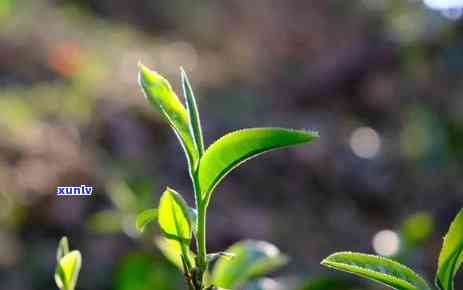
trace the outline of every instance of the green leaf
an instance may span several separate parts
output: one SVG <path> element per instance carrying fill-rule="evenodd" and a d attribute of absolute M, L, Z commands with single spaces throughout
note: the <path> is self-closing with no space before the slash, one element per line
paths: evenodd
<path fill-rule="evenodd" d="M 139 62 L 139 83 L 147 99 L 155 108 L 159 110 L 162 115 L 173 129 L 182 145 L 183 148 L 187 156 L 188 161 L 191 168 L 196 168 L 199 158 L 199 154 L 196 148 L 195 143 L 190 131 L 190 119 L 187 111 L 176 95 L 168 81 L 158 73 L 150 70 Z"/>
<path fill-rule="evenodd" d="M 70 252 L 60 259 L 58 263 L 57 268 L 55 272 L 55 281 L 58 287 L 63 290 L 74 290 L 76 285 L 79 273 L 81 266 L 81 262 L 82 258 L 80 252 L 76 250 Z"/>
<path fill-rule="evenodd" d="M 444 239 L 438 262 L 438 268 L 436 278 L 436 285 L 442 290 L 454 290 L 454 277 L 461 266 L 463 261 L 463 208 L 450 225 L 448 232 Z"/>
<path fill-rule="evenodd" d="M 192 237 L 191 223 L 189 217 L 189 208 L 187 204 L 180 194 L 173 190 L 174 189 L 167 188 L 164 192 L 160 200 L 158 211 L 158 220 L 162 231 L 167 238 L 177 240 L 183 243 L 189 243 Z"/>
<path fill-rule="evenodd" d="M 183 93 L 186 100 L 187 108 L 189 114 L 190 122 L 190 133 L 194 138 L 195 144 L 200 156 L 204 151 L 204 144 L 201 124 L 198 110 L 195 97 L 192 88 L 185 70 L 181 66 L 181 77 Z"/>
<path fill-rule="evenodd" d="M 176 266 L 181 270 L 183 270 L 183 265 L 181 255 L 183 254 L 182 251 L 182 247 L 180 243 L 180 242 L 162 237 L 158 237 L 155 241 L 156 244 L 165 257 Z M 194 267 L 194 258 L 195 254 L 190 251 L 188 251 L 189 256 L 190 260 L 193 264 Z"/>
<path fill-rule="evenodd" d="M 66 236 L 63 236 L 60 241 L 58 247 L 56 257 L 58 262 L 67 254 L 69 253 L 69 244 L 68 240 Z"/>
<path fill-rule="evenodd" d="M 268 151 L 293 145 L 310 142 L 318 138 L 318 133 L 309 131 L 301 131 L 278 128 L 254 128 L 236 131 L 225 135 L 210 146 L 206 151 L 200 161 L 198 172 L 199 186 L 203 202 L 209 203 L 212 192 L 219 182 L 233 169 L 245 161 Z"/>
<path fill-rule="evenodd" d="M 136 228 L 141 232 L 143 232 L 146 226 L 150 223 L 156 220 L 158 216 L 158 209 L 154 208 L 143 211 L 144 212 L 139 213 L 136 220 Z"/>
<path fill-rule="evenodd" d="M 279 268 L 287 263 L 288 260 L 286 256 L 282 255 L 278 249 L 273 245 L 267 242 L 261 241 L 247 240 L 235 244 L 225 252 L 235 255 L 232 259 L 225 257 L 220 257 L 216 263 L 212 273 L 212 284 L 219 286 L 223 288 L 233 289 L 237 286 L 245 283 L 251 278 L 264 275 Z"/>
<path fill-rule="evenodd" d="M 398 290 L 430 290 L 430 288 L 425 281 L 417 274 L 409 268 L 399 263 L 389 259 L 378 256 L 364 254 L 360 253 L 344 252 L 340 252 L 329 256 L 321 262 L 322 265 L 342 271 L 351 273 L 380 283 Z"/>

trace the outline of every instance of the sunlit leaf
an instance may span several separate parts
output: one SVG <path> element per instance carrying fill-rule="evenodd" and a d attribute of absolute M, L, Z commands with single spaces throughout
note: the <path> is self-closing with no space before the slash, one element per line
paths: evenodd
<path fill-rule="evenodd" d="M 258 155 L 268 151 L 293 145 L 310 142 L 318 138 L 318 133 L 309 131 L 302 131 L 279 128 L 254 128 L 236 131 L 225 135 L 210 146 L 205 152 L 201 159 L 198 171 L 198 175 L 200 191 L 204 202 L 208 203 L 213 190 L 220 181 L 233 169 L 245 161 Z"/>
<path fill-rule="evenodd" d="M 273 245 L 267 242 L 261 241 L 249 240 L 237 243 L 225 251 L 234 255 L 232 259 L 225 257 L 220 257 L 217 261 L 212 273 L 212 284 L 229 289 L 233 289 L 237 286 L 247 282 L 251 278 L 264 275 L 279 268 L 287 263 L 287 257 L 281 254 L 279 250 Z"/>
<path fill-rule="evenodd" d="M 176 95 L 168 81 L 158 73 L 149 69 L 143 65 L 139 63 L 139 83 L 147 99 L 162 115 L 168 122 L 175 132 L 187 156 L 188 161 L 191 167 L 195 168 L 199 157 L 193 138 L 190 131 L 190 119 L 187 111 Z"/>
<path fill-rule="evenodd" d="M 461 266 L 463 261 L 463 208 L 450 225 L 448 232 L 444 239 L 438 262 L 438 269 L 436 277 L 436 285 L 442 290 L 454 290 L 454 277 Z"/>
<path fill-rule="evenodd" d="M 192 88 L 185 70 L 181 67 L 181 76 L 183 93 L 186 100 L 187 108 L 189 114 L 190 124 L 190 130 L 191 134 L 194 138 L 195 144 L 198 151 L 201 155 L 204 150 L 204 144 L 202 131 L 200 119 L 195 97 Z"/>
<path fill-rule="evenodd" d="M 154 208 L 153 209 L 149 209 L 142 212 L 137 216 L 136 223 L 136 228 L 141 232 L 143 232 L 146 226 L 150 223 L 156 220 L 158 216 L 158 209 Z"/>
<path fill-rule="evenodd" d="M 183 270 L 183 265 L 181 255 L 182 255 L 182 251 L 180 242 L 162 237 L 158 237 L 155 242 L 158 247 L 165 257 L 171 262 L 175 265 L 181 270 Z M 189 254 L 190 260 L 193 264 L 194 267 L 194 260 L 195 254 L 188 250 Z"/>
<path fill-rule="evenodd" d="M 409 268 L 399 263 L 389 259 L 378 256 L 348 252 L 340 252 L 330 256 L 321 262 L 322 265 L 342 271 L 351 273 L 380 283 L 398 290 L 430 290 L 430 289 L 426 282 L 422 278 Z"/>
<path fill-rule="evenodd" d="M 67 237 L 63 236 L 65 237 L 62 237 L 59 243 L 56 256 L 57 260 L 58 263 L 61 259 L 62 258 L 69 253 L 69 243 Z"/>
<path fill-rule="evenodd" d="M 164 192 L 160 200 L 158 211 L 158 220 L 162 231 L 167 238 L 174 239 L 183 242 L 189 242 L 192 237 L 192 233 L 189 215 L 189 208 L 185 201 L 180 194 L 169 188 L 167 188 Z"/>
<path fill-rule="evenodd" d="M 58 287 L 63 290 L 74 290 L 76 285 L 79 273 L 81 266 L 81 260 L 82 260 L 80 252 L 76 250 L 70 252 L 60 259 L 58 263 L 57 268 L 55 272 L 55 281 Z"/>

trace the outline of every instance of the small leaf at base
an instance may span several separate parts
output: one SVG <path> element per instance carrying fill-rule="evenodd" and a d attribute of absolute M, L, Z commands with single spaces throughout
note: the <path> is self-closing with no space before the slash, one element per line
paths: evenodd
<path fill-rule="evenodd" d="M 174 239 L 186 244 L 188 244 L 192 237 L 189 208 L 187 204 L 180 194 L 173 190 L 174 189 L 167 188 L 161 197 L 158 209 L 158 221 L 162 231 L 165 236 L 170 239 Z"/>

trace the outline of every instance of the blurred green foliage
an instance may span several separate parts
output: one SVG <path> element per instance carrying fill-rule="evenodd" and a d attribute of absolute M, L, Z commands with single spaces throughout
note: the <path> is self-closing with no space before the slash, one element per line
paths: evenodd
<path fill-rule="evenodd" d="M 113 289 L 118 290 L 145 290 L 156 289 L 175 290 L 182 289 L 183 285 L 183 280 L 182 276 L 175 267 L 164 260 L 158 257 L 152 255 L 140 253 L 132 253 L 123 259 L 118 267 Z"/>

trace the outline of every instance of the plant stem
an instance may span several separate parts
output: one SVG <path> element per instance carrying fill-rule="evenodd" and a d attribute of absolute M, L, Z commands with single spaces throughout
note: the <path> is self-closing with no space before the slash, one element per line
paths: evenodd
<path fill-rule="evenodd" d="M 206 241 L 206 221 L 207 209 L 204 203 L 201 199 L 201 195 L 199 187 L 199 181 L 196 173 L 193 176 L 193 181 L 195 193 L 196 203 L 198 213 L 197 216 L 197 227 L 196 244 L 198 253 L 197 260 L 197 265 L 199 269 L 199 273 L 201 281 L 203 281 L 203 277 L 207 267 L 207 263 L 206 258 L 207 254 Z"/>
<path fill-rule="evenodd" d="M 204 272 L 206 267 L 206 257 L 207 253 L 206 246 L 206 208 L 202 206 L 201 205 L 198 209 L 198 231 L 197 235 L 198 249 L 198 258 L 199 266 L 202 272 Z"/>

